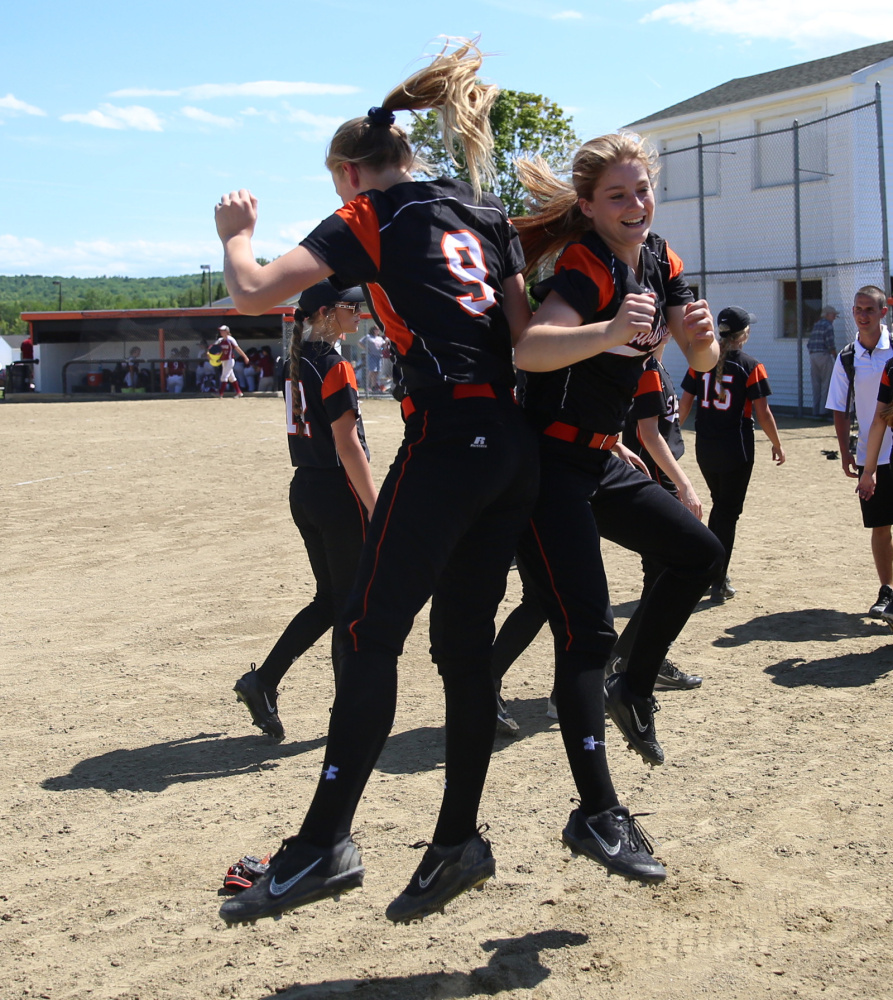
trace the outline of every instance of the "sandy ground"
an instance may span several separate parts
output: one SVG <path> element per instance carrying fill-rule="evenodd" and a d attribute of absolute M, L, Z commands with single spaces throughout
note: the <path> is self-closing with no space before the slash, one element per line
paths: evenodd
<path fill-rule="evenodd" d="M 288 463 L 279 400 L 269 399 L 114 401 L 0 406 L 2 543 L 3 727 L 0 919 L 1 997 L 165 1000 L 359 997 L 368 1000 L 499 997 L 529 1000 L 803 997 L 892 997 L 891 738 L 893 635 L 864 615 L 878 588 L 850 482 L 820 451 L 835 447 L 828 425 L 780 423 L 790 460 L 776 469 L 763 439 L 731 571 L 739 596 L 721 607 L 702 602 L 673 652 L 679 665 L 706 678 L 701 691 L 665 694 L 657 721 L 668 764 L 650 771 L 610 728 L 609 745 L 617 788 L 656 839 L 670 876 L 659 889 L 626 883 L 562 849 L 559 840 L 573 793 L 557 727 L 544 716 L 551 646 L 543 634 L 508 676 L 506 691 L 524 735 L 497 743 L 483 807 L 498 864 L 496 879 L 420 924 L 394 928 L 383 914 L 420 859 L 408 846 L 431 832 L 442 779 L 442 698 L 420 619 L 403 658 L 398 718 L 359 813 L 356 832 L 368 871 L 363 890 L 250 928 L 226 929 L 217 916 L 222 873 L 243 853 L 274 848 L 300 821 L 320 765 L 332 685 L 325 641 L 294 666 L 279 703 L 288 738 L 277 746 L 252 728 L 230 689 L 311 593 L 311 577 L 287 508 Z M 365 406 L 376 477 L 381 479 L 401 433 L 397 409 L 389 400 Z M 640 583 L 637 559 L 609 545 L 606 555 L 619 623 L 631 613 Z M 517 574 L 511 575 L 503 614 L 518 600 Z M 292 556 L 281 560 L 282 539 L 293 541 Z M 685 466 L 699 484 L 692 447 Z"/>

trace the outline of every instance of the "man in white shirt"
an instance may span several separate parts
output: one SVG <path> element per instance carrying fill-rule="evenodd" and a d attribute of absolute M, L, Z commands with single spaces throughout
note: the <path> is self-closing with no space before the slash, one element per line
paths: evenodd
<path fill-rule="evenodd" d="M 876 286 L 865 286 L 856 293 L 852 312 L 858 335 L 851 349 L 849 344 L 838 356 L 833 368 L 826 406 L 832 411 L 844 475 L 858 479 L 865 461 L 867 437 L 875 411 L 880 380 L 887 361 L 893 356 L 889 331 L 881 323 L 887 311 L 886 293 Z M 887 429 L 880 452 L 875 493 L 869 500 L 860 499 L 864 527 L 870 528 L 872 553 L 881 587 L 877 599 L 868 612 L 871 617 L 881 618 L 884 610 L 893 600 L 893 486 L 891 470 L 891 431 Z M 856 456 L 850 450 L 851 417 L 849 412 L 850 381 L 848 366 L 852 372 L 852 386 L 859 429 Z"/>

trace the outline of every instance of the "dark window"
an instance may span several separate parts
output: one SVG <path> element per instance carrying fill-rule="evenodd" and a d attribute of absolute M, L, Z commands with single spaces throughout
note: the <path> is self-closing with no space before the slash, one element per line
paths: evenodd
<path fill-rule="evenodd" d="M 823 286 L 821 278 L 801 281 L 802 293 L 802 333 L 805 338 L 821 315 Z M 782 281 L 782 336 L 786 338 L 796 338 L 798 334 L 796 319 L 796 281 Z"/>

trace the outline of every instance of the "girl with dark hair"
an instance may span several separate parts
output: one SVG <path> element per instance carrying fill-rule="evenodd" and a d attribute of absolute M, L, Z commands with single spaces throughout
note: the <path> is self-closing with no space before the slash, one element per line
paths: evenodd
<path fill-rule="evenodd" d="M 681 384 L 683 391 L 679 407 L 680 425 L 684 424 L 696 399 L 695 431 L 696 456 L 699 467 L 710 491 L 713 504 L 707 525 L 723 545 L 725 558 L 721 571 L 710 584 L 710 602 L 720 604 L 736 595 L 727 574 L 735 538 L 737 521 L 741 515 L 754 464 L 754 413 L 772 445 L 772 458 L 778 466 L 784 463 L 785 455 L 767 398 L 771 393 L 766 370 L 762 364 L 741 349 L 749 337 L 751 315 L 735 305 L 722 310 L 717 317 L 720 339 L 719 359 L 712 371 L 700 372 L 689 369 Z"/>
<path fill-rule="evenodd" d="M 529 517 L 538 486 L 535 444 L 513 395 L 512 343 L 529 319 L 519 242 L 499 200 L 480 189 L 492 170 L 489 110 L 498 90 L 476 79 L 482 56 L 471 42 L 443 52 L 363 116 L 343 124 L 333 137 L 326 162 L 344 207 L 322 222 L 298 247 L 264 267 L 257 264 L 251 247 L 257 201 L 245 190 L 225 196 L 217 208 L 217 227 L 225 248 L 227 285 L 239 310 L 256 314 L 331 274 L 335 285 L 364 283 L 375 318 L 397 357 L 406 435 L 379 495 L 341 628 L 346 647 L 330 723 L 322 775 L 300 833 L 284 841 L 269 870 L 251 889 L 221 907 L 227 923 L 250 922 L 361 886 L 365 869 L 350 834 L 356 808 L 394 720 L 397 689 L 397 661 L 416 614 L 431 596 L 431 654 L 444 683 L 446 706 L 446 782 L 434 836 L 407 888 L 387 907 L 388 918 L 399 923 L 421 918 L 493 875 L 495 864 L 489 844 L 477 830 L 477 812 L 495 736 L 495 693 L 489 667 L 495 616 L 519 534 Z M 405 132 L 395 124 L 394 111 L 431 109 L 440 112 L 448 150 L 461 148 L 473 182 L 413 180 L 418 164 Z"/>
<path fill-rule="evenodd" d="M 346 604 L 377 495 L 371 475 L 360 410 L 357 385 L 352 366 L 339 355 L 334 346 L 345 334 L 357 332 L 363 294 L 359 286 L 339 292 L 327 279 L 305 291 L 300 300 L 291 340 L 289 373 L 285 389 L 289 451 L 295 471 L 289 494 L 292 517 L 302 536 L 317 587 L 314 599 L 293 618 L 259 669 L 253 668 L 236 682 L 234 689 L 251 714 L 254 725 L 278 742 L 286 736 L 278 714 L 278 686 L 293 662 L 311 647 L 333 625 Z M 336 684 L 339 676 L 342 644 L 340 631 L 332 631 L 332 655 Z M 309 324 L 305 340 L 303 332 L 304 320 Z"/>
<path fill-rule="evenodd" d="M 533 296 L 543 302 L 515 346 L 516 364 L 526 372 L 523 406 L 540 435 L 542 485 L 530 527 L 519 543 L 519 557 L 548 615 L 556 650 L 554 697 L 564 743 L 580 798 L 562 835 L 567 846 L 616 872 L 645 881 L 662 880 L 666 873 L 628 809 L 620 805 L 610 777 L 605 748 L 604 706 L 632 748 L 653 765 L 665 759 L 654 730 L 654 684 L 668 650 L 720 566 L 723 552 L 715 538 L 686 507 L 640 470 L 641 462 L 618 441 L 646 361 L 671 334 L 696 370 L 712 369 L 718 352 L 707 302 L 695 302 L 683 276 L 682 261 L 651 229 L 656 156 L 637 135 L 615 134 L 588 141 L 574 157 L 572 184 L 557 178 L 543 159 L 519 164 L 521 177 L 535 201 L 532 215 L 514 221 L 521 234 L 530 274 L 560 251 L 553 275 L 533 286 Z M 642 603 L 643 622 L 630 649 L 627 671 L 605 678 L 605 667 L 617 639 L 599 544 L 602 535 L 664 566 Z"/>

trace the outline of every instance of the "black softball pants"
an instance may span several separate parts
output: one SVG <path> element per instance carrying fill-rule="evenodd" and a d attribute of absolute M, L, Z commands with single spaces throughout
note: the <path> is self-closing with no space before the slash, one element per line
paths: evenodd
<path fill-rule="evenodd" d="M 721 584 L 726 578 L 736 535 L 737 523 L 742 512 L 754 465 L 753 459 L 747 462 L 733 462 L 704 449 L 697 449 L 697 462 L 711 494 L 712 505 L 707 526 L 719 540 L 725 552 L 725 557 L 722 567 L 712 583 Z"/>
<path fill-rule="evenodd" d="M 652 480 L 610 454 L 543 438 L 541 445 L 541 488 L 530 526 L 519 543 L 519 555 L 547 613 L 555 644 L 555 701 L 566 750 L 583 809 L 590 815 L 617 803 L 604 757 L 604 668 L 617 639 L 600 547 L 601 536 L 664 566 L 641 605 L 644 626 L 638 630 L 630 652 L 626 680 L 633 695 L 649 698 L 666 653 L 722 564 L 723 552 L 715 537 L 681 503 Z"/>
<path fill-rule="evenodd" d="M 333 626 L 346 605 L 348 595 L 354 581 L 367 529 L 366 511 L 343 468 L 320 468 L 302 467 L 296 469 L 290 485 L 289 499 L 292 516 L 304 542 L 316 584 L 316 591 L 312 601 L 294 616 L 258 670 L 259 680 L 276 688 L 293 662 Z M 335 629 L 332 636 L 332 662 L 337 685 L 344 642 Z"/>
<path fill-rule="evenodd" d="M 440 816 L 432 840 L 448 847 L 472 836 L 495 735 L 496 703 L 490 661 L 495 617 L 519 534 L 530 516 L 538 485 L 536 441 L 508 390 L 495 398 L 453 399 L 446 391 L 412 395 L 417 409 L 407 418 L 404 440 L 381 490 L 343 623 L 348 647 L 332 712 L 322 776 L 299 836 L 322 847 L 348 836 L 359 800 L 393 723 L 397 691 L 397 661 L 414 618 L 430 596 L 430 652 L 442 678 L 446 701 L 446 781 Z"/>

